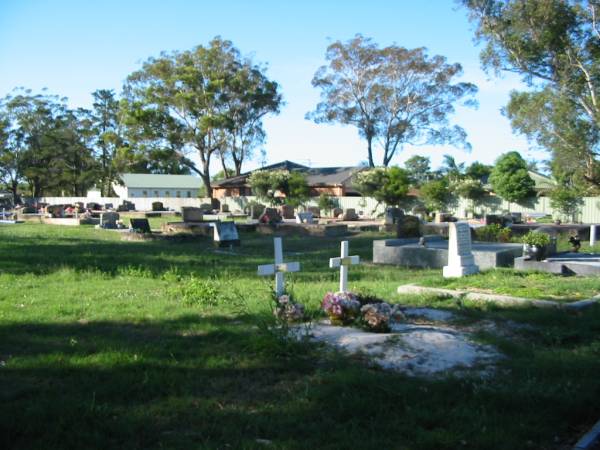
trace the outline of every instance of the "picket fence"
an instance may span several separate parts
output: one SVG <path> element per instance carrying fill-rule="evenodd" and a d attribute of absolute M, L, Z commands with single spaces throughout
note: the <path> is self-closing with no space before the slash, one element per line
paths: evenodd
<path fill-rule="evenodd" d="M 470 200 L 461 198 L 448 210 L 458 217 L 467 217 L 467 213 L 473 211 L 479 214 L 499 214 L 507 211 L 538 215 L 547 215 L 567 221 L 574 220 L 583 223 L 600 223 L 600 197 L 584 197 L 582 206 L 573 219 L 565 217 L 551 207 L 549 197 L 543 197 L 533 198 L 521 204 L 507 202 L 499 197 L 489 197 L 484 201 L 474 206 Z M 198 207 L 202 204 L 210 203 L 210 198 L 176 198 L 172 197 L 158 198 L 147 198 L 133 197 L 126 200 L 133 202 L 137 210 L 143 211 L 152 210 L 152 202 L 162 202 L 165 207 L 172 210 L 180 211 L 182 207 Z M 385 212 L 385 205 L 378 203 L 375 199 L 358 197 L 333 197 L 337 207 L 344 209 L 353 208 L 360 215 L 364 217 L 379 217 Z M 116 197 L 97 197 L 93 198 L 81 197 L 41 197 L 38 201 L 53 204 L 71 204 L 77 202 L 96 202 L 101 204 L 112 203 L 115 207 L 122 203 L 123 199 Z M 243 196 L 241 197 L 227 197 L 220 200 L 222 204 L 227 204 L 232 212 L 243 211 L 245 206 L 251 201 L 261 201 L 253 196 Z M 307 206 L 318 206 L 318 198 L 313 198 L 307 202 Z"/>

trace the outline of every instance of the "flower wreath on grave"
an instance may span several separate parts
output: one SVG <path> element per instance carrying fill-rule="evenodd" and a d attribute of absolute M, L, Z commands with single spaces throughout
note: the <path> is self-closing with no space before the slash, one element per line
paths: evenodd
<path fill-rule="evenodd" d="M 328 316 L 332 325 L 345 325 L 354 321 L 359 316 L 361 305 L 357 299 L 356 295 L 350 292 L 327 292 L 322 301 L 322 308 Z"/>
<path fill-rule="evenodd" d="M 361 317 L 361 325 L 368 330 L 374 332 L 390 332 L 390 323 L 405 320 L 405 317 L 401 310 L 401 305 L 391 305 L 368 291 L 357 293 L 357 298 L 361 305 L 360 313 Z"/>
<path fill-rule="evenodd" d="M 283 294 L 278 296 L 274 293 L 275 306 L 273 312 L 277 319 L 287 322 L 299 322 L 304 320 L 306 316 L 305 312 L 305 308 L 303 304 L 296 302 L 294 302 L 289 294 Z"/>

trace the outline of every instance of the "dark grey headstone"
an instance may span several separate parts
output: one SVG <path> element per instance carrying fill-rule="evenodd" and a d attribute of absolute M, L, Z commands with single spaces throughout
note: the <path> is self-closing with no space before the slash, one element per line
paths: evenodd
<path fill-rule="evenodd" d="M 148 220 L 145 218 L 131 218 L 130 220 L 131 228 L 141 233 L 151 233 L 150 225 L 149 224 Z"/>

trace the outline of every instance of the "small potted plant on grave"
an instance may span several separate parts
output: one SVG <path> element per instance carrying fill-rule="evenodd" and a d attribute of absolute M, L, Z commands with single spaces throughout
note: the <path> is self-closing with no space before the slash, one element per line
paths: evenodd
<path fill-rule="evenodd" d="M 273 312 L 277 319 L 287 322 L 302 322 L 306 317 L 304 305 L 298 302 L 294 302 L 289 294 L 283 294 L 279 296 L 274 295 L 275 305 Z"/>
<path fill-rule="evenodd" d="M 540 262 L 544 257 L 546 255 L 547 249 L 550 243 L 550 237 L 548 234 L 534 231 L 530 231 L 522 238 L 523 246 L 523 256 L 528 260 L 532 258 Z"/>
<path fill-rule="evenodd" d="M 360 302 L 357 300 L 356 295 L 350 292 L 339 292 L 335 293 L 329 292 L 324 297 L 322 303 L 322 308 L 328 316 L 332 325 L 346 325 L 354 321 L 359 315 L 361 306 Z"/>

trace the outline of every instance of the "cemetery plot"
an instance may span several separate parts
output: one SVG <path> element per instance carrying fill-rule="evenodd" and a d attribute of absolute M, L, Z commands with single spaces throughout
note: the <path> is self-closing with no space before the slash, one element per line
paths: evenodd
<path fill-rule="evenodd" d="M 22 223 L 17 227 L 0 227 L 0 335 L 0 445 L 4 448 L 76 448 L 83 442 L 90 448 L 195 448 L 259 448 L 268 440 L 273 448 L 396 448 L 400 445 L 417 449 L 460 448 L 487 449 L 544 448 L 554 450 L 569 448 L 599 419 L 594 393 L 600 390 L 598 347 L 599 307 L 574 312 L 517 307 L 495 308 L 460 300 L 415 295 L 399 297 L 395 292 L 398 285 L 410 283 L 455 289 L 469 287 L 528 298 L 587 299 L 600 291 L 598 278 L 559 277 L 544 273 L 519 273 L 506 269 L 457 278 L 442 278 L 442 269 L 420 270 L 371 265 L 372 234 L 348 237 L 349 252 L 340 255 L 340 238 L 285 237 L 274 261 L 273 237 L 247 233 L 235 256 L 215 252 L 211 240 L 185 241 L 120 242 L 118 233 L 99 232 L 90 227 L 71 228 Z M 328 268 L 328 260 L 338 258 L 342 268 L 354 255 L 362 264 L 349 266 L 347 289 L 359 299 L 386 300 L 399 316 L 388 332 L 371 333 L 355 324 L 334 327 L 323 323 L 322 301 L 327 291 L 337 294 L 340 280 L 338 268 Z M 298 325 L 331 346 L 291 338 L 295 325 L 281 326 L 288 316 L 273 314 L 272 282 L 279 270 L 292 269 L 295 262 L 303 268 L 287 279 L 280 292 L 305 305 L 306 315 L 314 318 L 313 325 Z M 257 267 L 270 265 L 269 276 L 257 277 Z M 351 357 L 335 349 L 358 350 Z M 386 311 L 382 305 L 373 315 Z"/>

